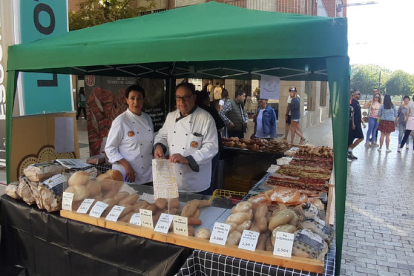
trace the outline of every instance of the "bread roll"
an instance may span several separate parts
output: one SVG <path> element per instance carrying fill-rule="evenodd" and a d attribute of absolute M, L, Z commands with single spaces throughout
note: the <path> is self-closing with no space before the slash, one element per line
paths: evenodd
<path fill-rule="evenodd" d="M 196 231 L 195 236 L 196 237 L 206 239 L 210 239 L 211 234 L 209 229 L 207 228 L 200 228 Z"/>
<path fill-rule="evenodd" d="M 134 204 L 138 200 L 139 196 L 139 194 L 132 194 L 128 196 L 119 201 L 118 205 Z"/>
<path fill-rule="evenodd" d="M 158 209 L 164 209 L 167 205 L 168 202 L 167 199 L 163 198 L 158 198 L 157 200 L 156 198 L 155 205 L 156 205 Z"/>
<path fill-rule="evenodd" d="M 105 174 L 109 175 L 112 180 L 119 181 L 123 181 L 123 176 L 121 172 L 117 170 L 108 170 Z"/>
<path fill-rule="evenodd" d="M 68 186 L 72 186 L 81 185 L 85 186 L 89 183 L 90 177 L 88 173 L 83 171 L 80 171 L 76 172 L 69 178 L 68 182 Z"/>
<path fill-rule="evenodd" d="M 79 201 L 84 199 L 88 197 L 89 195 L 89 191 L 87 187 L 82 185 L 78 185 L 74 186 L 71 186 L 67 188 L 65 192 L 73 193 L 74 194 L 73 201 Z"/>

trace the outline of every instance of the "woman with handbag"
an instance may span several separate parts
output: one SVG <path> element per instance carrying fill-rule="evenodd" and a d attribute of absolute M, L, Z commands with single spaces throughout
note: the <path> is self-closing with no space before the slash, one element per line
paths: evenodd
<path fill-rule="evenodd" d="M 380 119 L 378 130 L 381 131 L 380 146 L 377 150 L 381 152 L 384 141 L 384 138 L 386 141 L 386 152 L 392 152 L 389 148 L 390 138 L 390 133 L 395 131 L 395 125 L 394 121 L 397 116 L 397 112 L 396 111 L 389 95 L 385 95 L 384 98 L 384 103 L 380 108 L 378 112 Z"/>
<path fill-rule="evenodd" d="M 374 146 L 378 146 L 377 141 L 377 129 L 379 125 L 379 117 L 378 112 L 381 106 L 381 96 L 379 93 L 375 93 L 373 97 L 372 101 L 370 101 L 363 106 L 363 108 L 369 108 L 369 113 L 368 128 L 366 136 L 366 141 L 365 146 L 367 147 Z M 371 134 L 372 136 L 372 144 L 368 141 L 370 141 Z"/>

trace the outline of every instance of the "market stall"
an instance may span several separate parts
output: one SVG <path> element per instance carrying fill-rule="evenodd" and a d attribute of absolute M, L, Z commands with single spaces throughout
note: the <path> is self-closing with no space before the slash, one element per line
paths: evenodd
<path fill-rule="evenodd" d="M 330 87 L 335 156 L 336 210 L 336 252 L 337 264 L 340 264 L 342 244 L 346 182 L 346 158 L 348 114 L 349 72 L 349 60 L 347 56 L 346 19 L 340 18 L 326 18 L 248 10 L 227 5 L 210 2 L 210 3 L 183 8 L 152 15 L 114 22 L 29 43 L 9 47 L 7 99 L 7 168 L 12 157 L 11 147 L 12 109 L 18 72 L 37 72 L 88 75 L 92 74 L 112 76 L 122 76 L 126 75 L 167 79 L 167 85 L 169 89 L 168 102 L 171 102 L 172 90 L 176 78 L 196 77 L 200 78 L 213 76 L 218 78 L 243 79 L 260 78 L 260 74 L 279 76 L 283 80 L 329 81 Z"/>

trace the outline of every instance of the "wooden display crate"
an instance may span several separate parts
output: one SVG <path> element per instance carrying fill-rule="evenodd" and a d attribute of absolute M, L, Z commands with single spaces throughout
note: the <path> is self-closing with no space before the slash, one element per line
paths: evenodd
<path fill-rule="evenodd" d="M 163 234 L 144 227 L 137 226 L 122 222 L 114 222 L 108 221 L 103 218 L 93 218 L 86 214 L 82 214 L 71 211 L 61 210 L 59 214 L 63 217 L 86 223 L 105 228 L 153 240 L 177 245 L 190 248 L 202 250 L 210 252 L 263 263 L 296 269 L 319 273 L 323 273 L 324 269 L 324 262 L 322 261 L 298 257 L 292 256 L 291 258 L 275 256 L 271 252 L 261 250 L 251 251 L 240 249 L 234 245 L 220 245 L 211 243 L 207 240 L 199 238 L 177 235 L 173 233 Z"/>

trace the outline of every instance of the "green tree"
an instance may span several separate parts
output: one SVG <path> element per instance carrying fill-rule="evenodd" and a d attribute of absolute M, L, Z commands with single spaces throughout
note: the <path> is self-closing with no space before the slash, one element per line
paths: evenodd
<path fill-rule="evenodd" d="M 409 74 L 401 70 L 396 70 L 391 76 L 385 84 L 387 94 L 392 95 L 398 96 L 405 95 L 410 95 L 413 93 L 414 85 L 414 77 L 409 75 Z"/>
<path fill-rule="evenodd" d="M 149 4 L 145 7 L 137 7 L 135 0 L 85 0 L 79 4 L 79 11 L 75 12 L 69 12 L 69 27 L 70 31 L 81 29 L 105 23 L 127 18 L 136 17 L 139 12 L 147 11 L 155 8 L 155 0 L 145 0 Z"/>
<path fill-rule="evenodd" d="M 383 68 L 377 65 L 351 65 L 351 89 L 358 89 L 365 97 L 369 97 L 372 93 L 372 88 L 378 88 L 379 84 L 379 78 L 381 73 L 381 83 L 384 84 L 388 79 L 391 75 L 392 71 L 386 68 Z M 380 91 L 383 95 L 385 92 L 385 86 L 381 85 Z"/>

